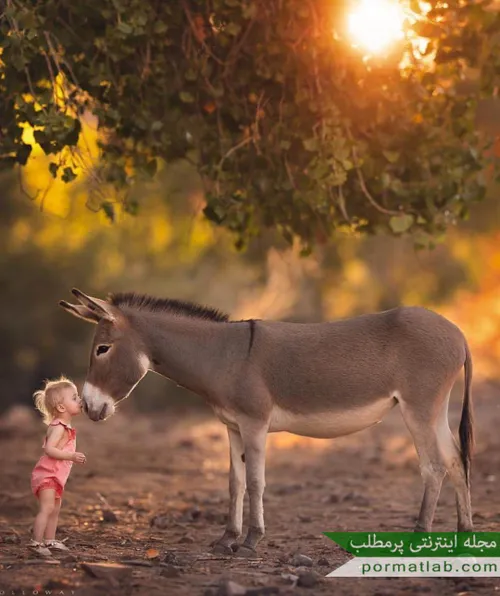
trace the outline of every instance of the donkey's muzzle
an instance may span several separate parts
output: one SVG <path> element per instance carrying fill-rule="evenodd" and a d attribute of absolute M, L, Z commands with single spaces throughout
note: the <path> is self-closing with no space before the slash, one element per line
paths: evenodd
<path fill-rule="evenodd" d="M 107 415 L 107 409 L 108 411 L 107 404 L 104 404 L 99 414 L 99 418 L 97 419 L 101 420 L 105 419 Z"/>
<path fill-rule="evenodd" d="M 93 421 L 100 421 L 112 415 L 114 411 L 114 404 L 112 398 L 101 392 L 98 388 L 87 382 L 86 382 L 83 389 L 82 394 L 83 409 L 89 418 Z"/>
<path fill-rule="evenodd" d="M 105 419 L 108 415 L 108 408 L 107 404 L 105 404 L 99 409 L 100 408 L 90 410 L 88 407 L 84 408 L 89 418 L 94 421 L 100 421 Z"/>

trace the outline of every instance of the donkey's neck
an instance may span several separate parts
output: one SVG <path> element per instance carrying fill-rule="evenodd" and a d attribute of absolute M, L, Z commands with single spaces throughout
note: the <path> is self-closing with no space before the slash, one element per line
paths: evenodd
<path fill-rule="evenodd" d="M 128 314 L 129 320 L 142 340 L 146 349 L 146 354 L 151 363 L 151 370 L 204 397 L 210 402 L 217 401 L 215 397 L 220 389 L 221 382 L 238 359 L 243 358 L 248 348 L 248 325 L 235 323 L 219 322 L 182 316 L 166 312 L 146 312 L 139 311 Z"/>

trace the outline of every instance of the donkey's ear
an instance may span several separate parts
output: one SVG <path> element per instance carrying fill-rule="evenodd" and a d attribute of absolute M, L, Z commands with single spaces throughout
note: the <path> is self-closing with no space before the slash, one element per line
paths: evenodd
<path fill-rule="evenodd" d="M 87 307 L 83 305 L 74 305 L 62 300 L 58 303 L 62 307 L 68 312 L 79 318 L 83 319 L 89 322 L 97 324 L 100 320 L 100 317 L 93 311 L 92 311 Z"/>
<path fill-rule="evenodd" d="M 99 319 L 106 319 L 110 321 L 115 321 L 115 316 L 110 305 L 106 301 L 96 298 L 88 296 L 76 288 L 72 288 L 72 293 L 77 297 L 81 304 L 90 310 L 97 315 Z"/>

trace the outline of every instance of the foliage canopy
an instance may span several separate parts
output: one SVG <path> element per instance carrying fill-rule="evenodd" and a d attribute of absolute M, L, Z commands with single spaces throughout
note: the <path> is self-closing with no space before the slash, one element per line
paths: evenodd
<path fill-rule="evenodd" d="M 469 206 L 484 194 L 485 144 L 474 126 L 478 100 L 492 95 L 500 72 L 500 18 L 487 1 L 450 0 L 406 3 L 411 22 L 406 38 L 385 57 L 365 59 L 346 36 L 345 18 L 352 1 L 310 0 L 89 0 L 83 3 L 66 0 L 7 0 L 0 3 L 0 168 L 27 164 L 32 148 L 24 133 L 27 126 L 34 128 L 34 139 L 52 159 L 51 175 L 72 181 L 82 118 L 90 111 L 99 121 L 101 158 L 93 178 L 122 190 L 125 209 L 135 214 L 138 206 L 126 191 L 140 178 L 154 176 L 160 163 L 188 159 L 194 163 L 204 183 L 206 198 L 205 216 L 235 232 L 240 243 L 264 227 L 276 227 L 289 242 L 297 234 L 308 247 L 329 237 L 333 230 L 343 226 L 362 232 L 414 233 L 421 244 L 467 214 Z M 112 205 L 104 199 L 98 204 L 112 217 Z"/>

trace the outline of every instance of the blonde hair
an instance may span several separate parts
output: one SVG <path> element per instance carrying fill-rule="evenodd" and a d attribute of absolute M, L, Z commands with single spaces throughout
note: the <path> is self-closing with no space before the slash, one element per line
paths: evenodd
<path fill-rule="evenodd" d="M 33 395 L 35 406 L 41 413 L 43 417 L 43 422 L 48 426 L 56 416 L 57 418 L 57 407 L 62 401 L 62 389 L 68 388 L 72 388 L 76 390 L 75 384 L 64 376 L 62 376 L 58 379 L 54 380 L 46 380 L 43 389 L 36 391 Z"/>

